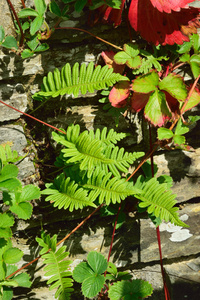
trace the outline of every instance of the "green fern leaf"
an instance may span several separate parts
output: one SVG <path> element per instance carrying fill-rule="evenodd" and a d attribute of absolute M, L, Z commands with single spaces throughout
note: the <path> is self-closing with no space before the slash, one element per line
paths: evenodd
<path fill-rule="evenodd" d="M 7 165 L 9 163 L 14 163 L 22 159 L 23 157 L 24 156 L 19 156 L 17 151 L 15 150 L 12 151 L 9 145 L 6 144 L 4 148 L 1 144 L 0 147 L 0 160 L 2 161 L 3 165 Z"/>
<path fill-rule="evenodd" d="M 58 209 L 64 208 L 65 209 L 69 208 L 70 213 L 71 212 L 75 209 L 81 209 L 85 206 L 89 206 L 96 207 L 96 205 L 95 204 L 91 202 L 87 196 L 87 191 L 82 188 L 78 188 L 78 184 L 77 184 L 73 181 L 71 181 L 69 177 L 65 180 L 65 176 L 63 173 L 60 175 L 55 179 L 53 184 L 48 184 L 46 185 L 46 189 L 42 191 L 42 194 L 46 195 L 50 195 L 44 200 L 46 201 L 50 201 L 52 202 L 54 207 L 58 207 Z"/>
<path fill-rule="evenodd" d="M 142 194 L 134 196 L 142 201 L 139 203 L 139 207 L 143 208 L 147 207 L 147 210 L 149 214 L 154 214 L 154 215 L 162 220 L 173 223 L 178 226 L 189 227 L 188 225 L 187 225 L 179 219 L 177 211 L 178 211 L 178 207 L 173 206 L 177 203 L 176 199 L 175 201 L 176 195 L 172 194 L 172 191 L 168 189 L 167 184 L 165 183 L 160 184 L 156 178 L 152 178 L 146 182 L 143 182 L 143 190 Z"/>
<path fill-rule="evenodd" d="M 45 76 L 43 80 L 42 91 L 36 93 L 33 97 L 43 96 L 46 97 L 56 97 L 59 95 L 69 94 L 67 95 L 73 94 L 76 98 L 80 91 L 84 95 L 87 91 L 92 93 L 96 90 L 100 90 L 110 86 L 121 80 L 125 80 L 125 77 L 117 73 L 113 73 L 113 69 L 111 68 L 109 69 L 107 65 L 103 67 L 98 66 L 94 69 L 94 63 L 91 61 L 87 67 L 83 63 L 79 69 L 79 63 L 75 63 L 72 69 L 69 63 L 68 63 L 62 68 L 61 72 L 57 69 L 54 70 L 54 73 L 50 72 Z"/>
<path fill-rule="evenodd" d="M 99 128 L 98 127 L 94 134 L 94 130 L 90 130 L 89 135 L 91 137 L 101 141 L 107 145 L 112 144 L 116 144 L 116 143 L 124 138 L 130 134 L 122 133 L 118 133 L 113 130 L 115 129 L 110 129 L 107 134 L 107 127 L 104 127 L 102 131 L 101 132 Z"/>
<path fill-rule="evenodd" d="M 51 247 L 51 250 L 47 253 L 42 255 L 43 260 L 44 258 L 44 263 L 46 266 L 44 267 L 45 275 L 46 276 L 52 276 L 48 279 L 47 284 L 51 284 L 49 290 L 53 290 L 53 289 L 57 288 L 57 290 L 55 294 L 55 297 L 61 299 L 66 299 L 66 300 L 70 299 L 70 293 L 73 292 L 72 284 L 73 280 L 68 277 L 72 275 L 72 274 L 69 270 L 69 265 L 70 265 L 72 261 L 66 260 L 66 258 L 69 254 L 66 250 L 66 246 L 62 246 L 56 251 L 56 247 Z M 41 239 L 37 239 L 40 245 L 44 246 L 44 250 L 45 249 L 53 243 L 53 245 L 58 242 L 57 241 L 56 235 L 54 235 L 53 240 L 48 237 L 45 234 Z M 47 239 L 48 241 L 48 246 L 46 243 Z M 43 243 L 41 242 L 44 237 Z M 44 253 L 44 251 L 41 252 Z"/>
<path fill-rule="evenodd" d="M 99 196 L 99 202 L 100 204 L 104 202 L 108 205 L 112 202 L 114 205 L 117 201 L 119 203 L 126 198 L 126 197 L 141 192 L 137 189 L 135 189 L 132 183 L 128 182 L 124 179 L 120 179 L 116 177 L 111 178 L 112 174 L 111 172 L 105 175 L 104 171 L 101 171 L 97 168 L 93 174 L 91 178 L 88 179 L 87 184 L 84 184 L 83 187 L 92 190 L 89 195 L 90 200 L 95 201 Z"/>

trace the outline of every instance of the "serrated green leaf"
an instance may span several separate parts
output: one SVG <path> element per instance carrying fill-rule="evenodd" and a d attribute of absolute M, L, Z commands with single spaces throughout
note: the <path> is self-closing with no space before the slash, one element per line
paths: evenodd
<path fill-rule="evenodd" d="M 75 3 L 75 9 L 77 12 L 81 12 L 86 4 L 87 2 L 87 0 L 77 0 Z"/>
<path fill-rule="evenodd" d="M 37 17 L 39 15 L 38 12 L 33 9 L 29 8 L 25 8 L 21 10 L 20 10 L 18 14 L 19 18 L 25 18 L 30 16 Z"/>
<path fill-rule="evenodd" d="M 2 170 L 1 169 L 0 178 L 0 182 L 5 181 L 5 180 L 17 177 L 19 170 L 17 166 L 13 165 L 9 164 L 11 165 L 8 165 L 4 166 Z"/>
<path fill-rule="evenodd" d="M 5 190 L 9 190 L 11 192 L 18 190 L 20 190 L 22 186 L 20 180 L 16 179 L 17 178 L 14 178 L 10 179 L 0 182 L 0 190 L 5 191 Z"/>
<path fill-rule="evenodd" d="M 91 253 L 90 251 L 87 257 L 88 263 L 92 269 L 93 269 L 95 273 L 99 273 L 100 274 L 106 271 L 107 267 L 107 261 L 104 256 L 100 253 L 93 251 Z"/>
<path fill-rule="evenodd" d="M 33 35 L 38 31 L 39 31 L 39 30 L 43 24 L 44 20 L 44 17 L 40 15 L 36 17 L 31 23 L 30 30 L 30 34 Z"/>
<path fill-rule="evenodd" d="M 166 101 L 165 94 L 162 92 L 158 90 L 156 90 L 156 91 L 152 93 L 147 104 L 146 103 L 144 114 L 145 112 L 145 118 L 147 118 L 154 126 L 158 126 L 161 127 L 165 123 L 166 119 L 169 119 L 171 115 L 171 114 L 166 103 Z"/>
<path fill-rule="evenodd" d="M 185 105 L 184 112 L 185 112 L 189 110 L 194 107 L 200 103 L 200 94 L 199 90 L 195 89 L 194 89 L 190 97 L 187 102 L 186 107 Z"/>
<path fill-rule="evenodd" d="M 21 53 L 21 57 L 24 59 L 31 57 L 34 55 L 34 52 L 28 49 L 27 49 L 23 50 L 23 52 Z"/>
<path fill-rule="evenodd" d="M 137 300 L 145 298 L 151 295 L 153 291 L 153 289 L 151 285 L 146 281 L 139 279 L 135 279 L 130 282 L 125 280 L 118 282 L 113 283 L 113 284 L 109 289 L 108 294 L 110 298 L 110 300 L 117 300 L 121 299 L 128 300 Z"/>
<path fill-rule="evenodd" d="M 190 64 L 191 70 L 195 79 L 199 76 L 200 72 L 200 63 L 196 62 L 192 61 L 194 62 L 190 61 Z"/>
<path fill-rule="evenodd" d="M 10 280 L 5 280 L 0 282 L 0 288 L 1 286 L 1 285 L 6 286 L 17 287 L 18 285 L 16 281 L 12 279 L 11 280 L 9 279 Z"/>
<path fill-rule="evenodd" d="M 50 11 L 59 17 L 61 17 L 61 11 L 58 5 L 55 1 L 52 1 L 49 6 Z"/>
<path fill-rule="evenodd" d="M 16 39 L 12 36 L 7 36 L 4 41 L 1 45 L 6 48 L 11 49 L 18 49 L 18 47 Z"/>
<path fill-rule="evenodd" d="M 122 65 L 126 63 L 129 58 L 130 60 L 130 56 L 124 51 L 122 51 L 118 52 L 116 55 L 115 53 L 114 59 L 115 63 L 120 64 L 118 65 Z"/>
<path fill-rule="evenodd" d="M 83 295 L 89 298 L 91 298 L 95 296 L 100 292 L 103 287 L 105 282 L 105 278 L 104 275 L 96 274 L 98 275 L 94 274 L 86 279 L 85 279 L 82 285 L 82 291 Z"/>
<path fill-rule="evenodd" d="M 33 207 L 32 206 L 29 202 L 22 202 L 18 203 L 14 203 L 11 207 L 10 205 L 10 210 L 14 213 L 18 215 L 19 218 L 26 220 L 30 218 L 32 214 Z"/>
<path fill-rule="evenodd" d="M 39 199 L 40 195 L 40 189 L 38 187 L 31 184 L 24 186 L 20 195 L 17 200 L 18 203 L 26 201 L 30 201 L 35 199 Z"/>
<path fill-rule="evenodd" d="M 171 95 L 178 100 L 183 101 L 186 99 L 187 95 L 187 90 L 185 85 L 181 77 L 177 75 L 173 74 L 170 73 L 167 77 L 163 77 L 165 78 L 160 82 L 159 83 L 159 88 L 166 91 Z"/>
<path fill-rule="evenodd" d="M 184 125 L 182 119 L 180 118 L 177 124 L 175 131 L 175 135 L 182 135 L 188 132 L 189 130 L 188 126 Z"/>
<path fill-rule="evenodd" d="M 3 287 L 3 295 L 1 300 L 12 300 L 13 298 L 13 292 L 11 288 L 7 287 Z"/>
<path fill-rule="evenodd" d="M 158 138 L 159 140 L 168 139 L 172 138 L 174 134 L 173 133 L 170 129 L 164 128 L 159 128 L 157 132 L 158 136 Z"/>
<path fill-rule="evenodd" d="M 131 57 L 133 58 L 138 55 L 140 51 L 139 52 L 138 46 L 137 44 L 133 44 L 129 43 L 130 44 L 124 44 L 124 48 L 123 46 L 125 52 Z"/>
<path fill-rule="evenodd" d="M 0 227 L 3 228 L 9 227 L 13 226 L 14 222 L 15 222 L 14 217 L 10 214 L 6 212 L 4 213 L 0 213 Z"/>
<path fill-rule="evenodd" d="M 192 46 L 192 42 L 191 41 L 189 42 L 184 42 L 180 47 L 178 51 L 178 53 L 183 54 L 190 51 L 190 50 Z"/>
<path fill-rule="evenodd" d="M 7 244 L 7 243 L 6 239 L 2 238 L 0 238 L 0 249 L 6 246 Z"/>
<path fill-rule="evenodd" d="M 12 232 L 10 228 L 9 227 L 5 228 L 1 228 L 0 226 L 0 236 L 3 238 L 7 239 L 11 237 L 12 237 Z"/>
<path fill-rule="evenodd" d="M 2 25 L 0 25 L 0 43 L 2 43 L 5 37 L 5 33 L 4 29 Z"/>
<path fill-rule="evenodd" d="M 22 273 L 18 275 L 17 275 L 13 278 L 16 283 L 17 281 L 18 286 L 25 287 L 29 288 L 31 286 L 32 282 L 31 283 L 30 278 L 28 274 L 26 273 Z"/>
<path fill-rule="evenodd" d="M 148 93 L 156 90 L 159 82 L 159 77 L 157 73 L 158 72 L 153 71 L 153 72 L 140 76 L 133 81 L 132 88 L 133 91 L 141 93 Z"/>
<path fill-rule="evenodd" d="M 3 253 L 3 259 L 5 263 L 9 264 L 13 264 L 17 263 L 21 259 L 23 255 L 23 251 L 20 250 L 20 249 L 13 247 L 12 247 L 8 249 Z"/>
<path fill-rule="evenodd" d="M 47 7 L 45 1 L 43 0 L 34 0 L 34 2 L 36 9 L 40 16 L 43 16 L 45 12 Z"/>
<path fill-rule="evenodd" d="M 126 63 L 129 68 L 134 69 L 139 68 L 141 66 L 142 62 L 142 60 L 140 56 L 136 56 L 136 57 L 128 59 Z"/>
<path fill-rule="evenodd" d="M 184 62 L 188 62 L 190 59 L 190 55 L 186 53 L 184 54 L 180 57 L 180 61 Z"/>
<path fill-rule="evenodd" d="M 176 144 L 180 145 L 185 144 L 185 137 L 183 136 L 178 135 L 174 135 L 173 139 L 175 144 Z"/>
<path fill-rule="evenodd" d="M 195 52 L 199 52 L 198 51 L 200 47 L 200 38 L 198 32 L 197 34 L 193 34 L 190 38 L 191 42 L 192 40 L 193 47 L 195 51 Z"/>
<path fill-rule="evenodd" d="M 45 51 L 49 49 L 49 45 L 47 43 L 43 43 L 41 44 L 36 48 L 34 52 L 37 53 L 37 52 L 41 52 Z"/>
<path fill-rule="evenodd" d="M 86 262 L 82 262 L 78 264 L 75 268 L 73 272 L 73 279 L 78 282 L 81 283 L 86 279 L 91 276 L 91 275 L 95 273 L 94 272 Z"/>

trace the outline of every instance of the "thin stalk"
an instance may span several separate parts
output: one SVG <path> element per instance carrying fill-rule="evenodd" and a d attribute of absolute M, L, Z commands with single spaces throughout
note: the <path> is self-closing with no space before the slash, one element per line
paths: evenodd
<path fill-rule="evenodd" d="M 17 109 L 4 102 L 1 100 L 0 99 L 0 103 L 1 103 L 14 110 L 33 119 L 36 121 L 41 123 L 62 133 L 65 134 L 65 132 L 51 125 L 36 118 L 32 116 Z"/>
<path fill-rule="evenodd" d="M 161 271 L 163 282 L 164 291 L 165 295 L 165 300 L 170 300 L 170 297 L 168 289 L 166 282 L 164 269 L 163 265 L 162 254 L 161 244 L 160 233 L 159 226 L 157 226 L 156 229 L 158 245 L 159 249 L 160 261 Z M 152 135 L 151 126 L 149 123 L 149 136 L 150 148 L 150 152 L 152 152 L 153 148 Z M 154 166 L 153 153 L 152 153 L 150 158 L 151 162 L 151 167 L 152 179 L 154 176 Z"/>
<path fill-rule="evenodd" d="M 57 27 L 59 28 L 55 28 L 55 30 L 66 29 L 75 30 L 87 33 L 88 34 L 105 43 L 119 50 L 123 50 L 122 48 L 111 43 L 101 38 L 86 30 L 78 28 L 72 27 Z"/>
<path fill-rule="evenodd" d="M 67 239 L 77 230 L 93 215 L 104 205 L 103 203 L 99 206 L 89 215 L 80 223 L 67 235 L 60 241 L 56 244 L 56 247 L 62 243 Z M 48 251 L 41 255 L 40 255 L 33 260 L 22 267 L 11 274 L 5 278 L 6 280 L 12 277 L 16 274 L 18 273 L 41 258 L 43 255 L 48 253 L 52 250 L 50 249 L 52 248 L 48 249 Z"/>
<path fill-rule="evenodd" d="M 7 2 L 10 7 L 10 8 L 12 11 L 14 15 L 20 30 L 21 35 L 19 47 L 23 47 L 22 46 L 24 42 L 24 34 L 22 29 L 21 24 L 18 17 L 14 7 L 13 6 L 11 2 L 11 0 L 7 0 Z"/>

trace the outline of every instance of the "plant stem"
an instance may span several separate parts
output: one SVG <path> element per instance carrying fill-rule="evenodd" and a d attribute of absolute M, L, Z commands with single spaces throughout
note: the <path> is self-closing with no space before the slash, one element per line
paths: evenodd
<path fill-rule="evenodd" d="M 24 42 L 24 35 L 19 19 L 15 10 L 11 2 L 11 0 L 7 0 L 7 2 L 10 7 L 10 8 L 12 11 L 14 15 L 20 30 L 21 35 L 19 47 L 23 47 L 22 46 Z"/>
<path fill-rule="evenodd" d="M 67 239 L 77 230 L 93 215 L 105 204 L 103 203 L 99 206 L 90 214 L 80 223 L 67 235 L 60 241 L 56 244 L 56 247 L 62 243 Z M 12 277 L 16 274 L 18 273 L 41 258 L 43 255 L 48 253 L 52 250 L 50 249 L 52 248 L 48 249 L 48 251 L 41 255 L 37 257 L 33 260 L 19 269 L 14 272 L 5 278 L 6 280 Z"/>
<path fill-rule="evenodd" d="M 36 118 L 32 116 L 17 109 L 4 102 L 1 100 L 0 99 L 0 103 L 1 103 L 14 110 L 33 119 L 36 121 L 41 123 L 62 133 L 65 134 L 65 132 L 51 125 Z"/>
<path fill-rule="evenodd" d="M 88 34 L 105 43 L 119 50 L 123 50 L 122 48 L 111 43 L 101 38 L 86 30 L 78 28 L 72 27 L 57 27 L 59 28 L 55 28 L 55 30 L 66 29 L 75 30 L 87 33 Z"/>

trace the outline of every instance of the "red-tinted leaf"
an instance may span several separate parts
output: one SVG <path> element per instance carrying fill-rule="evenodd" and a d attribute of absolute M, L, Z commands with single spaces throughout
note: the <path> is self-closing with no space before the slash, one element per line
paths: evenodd
<path fill-rule="evenodd" d="M 138 112 L 142 109 L 144 108 L 148 101 L 151 94 L 151 93 L 145 94 L 141 93 L 138 93 L 134 92 L 130 100 L 131 109 L 136 112 Z"/>
<path fill-rule="evenodd" d="M 114 24 L 115 27 L 119 26 L 121 23 L 121 17 L 125 1 L 125 0 L 120 1 L 122 2 L 121 5 L 120 9 L 115 9 L 108 6 L 105 11 L 104 14 L 103 19 L 108 22 Z"/>
<path fill-rule="evenodd" d="M 157 89 L 157 86 L 159 82 L 159 76 L 157 72 L 154 71 L 149 73 L 138 77 L 133 81 L 132 86 L 132 90 L 139 93 L 148 93 Z"/>
<path fill-rule="evenodd" d="M 103 58 L 105 63 L 107 64 L 109 68 L 113 68 L 113 69 L 115 73 L 119 73 L 122 74 L 124 70 L 125 66 L 126 65 L 120 65 L 115 63 L 114 61 L 114 57 L 116 53 L 112 51 L 105 51 L 101 53 L 102 58 Z"/>
<path fill-rule="evenodd" d="M 181 8 L 187 7 L 187 4 L 192 2 L 195 0 L 151 0 L 152 5 L 156 8 L 161 12 L 171 13 L 171 10 L 176 11 L 180 11 L 180 7 Z"/>
<path fill-rule="evenodd" d="M 164 125 L 167 119 L 168 120 L 169 120 L 171 116 L 171 114 L 167 106 L 165 95 L 164 93 L 158 90 L 157 90 L 152 93 L 146 106 L 145 107 L 145 115 L 146 119 L 150 121 L 154 126 L 158 126 L 160 127 Z"/>
<path fill-rule="evenodd" d="M 176 114 L 179 113 L 179 105 L 180 105 L 179 101 L 168 93 L 169 92 L 163 91 L 166 97 L 166 98 L 168 105 L 169 108 L 172 113 L 172 114 Z"/>
<path fill-rule="evenodd" d="M 127 99 L 130 93 L 130 85 L 129 81 L 122 81 L 118 83 L 112 88 L 112 89 L 109 95 L 109 101 L 110 101 L 112 106 L 118 108 L 123 107 L 126 105 Z"/>
<path fill-rule="evenodd" d="M 188 101 L 184 110 L 184 112 L 191 109 L 192 108 L 200 103 L 200 91 L 196 88 L 193 92 L 191 96 Z"/>
<path fill-rule="evenodd" d="M 146 40 L 155 44 L 156 45 L 160 44 L 164 45 L 168 44 L 172 45 L 176 43 L 177 44 L 181 44 L 185 41 L 189 41 L 189 38 L 181 30 L 182 26 L 187 26 L 192 20 L 194 28 L 197 24 L 193 21 L 197 18 L 200 9 L 192 7 L 188 8 L 183 8 L 179 11 L 172 11 L 170 14 L 165 12 L 160 12 L 157 8 L 153 6 L 150 0 L 132 0 L 129 11 L 129 15 L 128 15 L 131 26 L 137 31 L 140 32 L 141 36 Z M 170 1 L 163 0 L 163 3 Z M 176 0 L 173 1 L 176 2 Z"/>

